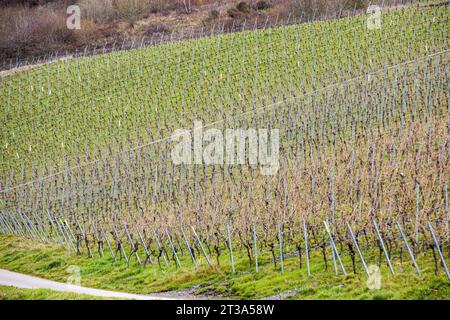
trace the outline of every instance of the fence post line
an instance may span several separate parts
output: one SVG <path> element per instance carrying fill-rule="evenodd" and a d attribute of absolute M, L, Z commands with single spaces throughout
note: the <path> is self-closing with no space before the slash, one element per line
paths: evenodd
<path fill-rule="evenodd" d="M 390 270 L 393 275 L 395 274 L 388 254 L 385 247 L 384 242 L 382 238 L 375 220 L 373 219 L 372 221 L 378 238 L 380 242 L 380 244 L 384 253 Z"/>
<path fill-rule="evenodd" d="M 32 225 L 29 221 L 28 217 L 23 213 L 19 213 L 19 215 L 22 220 L 24 225 L 35 240 L 40 241 L 41 239 L 37 233 L 36 234 L 35 230 Z"/>
<path fill-rule="evenodd" d="M 284 273 L 284 265 L 283 248 L 283 240 L 282 236 L 281 229 L 280 225 L 278 225 L 278 234 L 279 244 L 280 256 L 280 260 L 281 272 Z"/>
<path fill-rule="evenodd" d="M 331 243 L 332 251 L 333 249 L 338 260 L 344 275 L 347 275 L 346 271 L 341 259 L 334 242 L 329 225 L 327 219 L 325 222 L 324 220 L 325 227 L 330 239 L 330 245 Z"/>
<path fill-rule="evenodd" d="M 337 266 L 335 252 L 331 242 L 331 240 L 329 240 L 329 242 L 331 249 L 331 253 L 332 257 L 333 265 L 335 272 L 336 275 L 340 274 L 339 273 Z"/>
<path fill-rule="evenodd" d="M 62 222 L 60 218 L 60 222 L 59 223 L 63 232 L 66 236 L 66 243 L 67 241 L 69 248 L 69 252 L 71 246 L 75 253 L 76 251 L 76 250 L 75 246 L 74 246 L 69 234 L 67 231 L 65 226 L 64 225 L 63 220 Z"/>
<path fill-rule="evenodd" d="M 415 182 L 416 204 L 415 213 L 415 238 L 417 244 L 419 240 L 419 219 L 420 201 L 420 186 L 417 180 Z"/>
<path fill-rule="evenodd" d="M 449 235 L 449 218 L 450 214 L 449 210 L 448 191 L 448 187 L 447 182 L 444 187 L 445 208 L 445 213 L 446 219 L 445 224 L 446 222 L 446 240 L 448 241 L 450 240 Z"/>
<path fill-rule="evenodd" d="M 210 266 L 211 266 L 211 262 L 207 254 L 199 237 L 194 228 L 191 225 L 191 228 L 193 232 L 196 237 L 198 242 L 205 257 L 209 265 Z"/>
<path fill-rule="evenodd" d="M 117 242 L 118 242 L 119 248 L 121 251 L 125 259 L 127 264 L 128 264 L 129 259 L 122 244 L 122 240 L 119 237 L 115 227 L 114 224 L 112 226 L 113 232 Z"/>
<path fill-rule="evenodd" d="M 186 235 L 185 235 L 183 226 L 181 224 L 181 230 L 183 239 L 190 255 L 192 261 L 194 265 L 196 270 L 198 269 L 198 266 L 195 258 L 188 241 Z"/>
<path fill-rule="evenodd" d="M 63 244 L 58 232 L 53 223 L 52 218 L 48 210 L 46 212 L 51 226 L 52 228 L 55 232 L 58 240 L 60 244 Z"/>
<path fill-rule="evenodd" d="M 19 235 L 26 238 L 27 237 L 26 235 L 18 223 L 17 219 L 10 213 L 8 213 L 9 216 Z"/>
<path fill-rule="evenodd" d="M 1 212 L 0 215 L 0 223 L 2 227 L 1 229 L 3 234 L 9 234 L 10 232 L 6 224 L 4 223 L 3 218 Z"/>
<path fill-rule="evenodd" d="M 11 229 L 13 235 L 18 235 L 22 236 L 22 234 L 18 229 L 15 222 L 12 218 L 8 212 L 9 219 L 10 219 L 9 221 L 7 217 L 4 217 L 4 220 L 7 222 Z"/>
<path fill-rule="evenodd" d="M 14 221 L 11 217 L 9 213 L 8 214 L 10 221 L 5 215 L 4 219 L 5 221 L 10 227 L 13 235 L 22 235 L 17 229 L 16 225 Z"/>
<path fill-rule="evenodd" d="M 228 241 L 230 252 L 230 257 L 232 268 L 232 273 L 235 273 L 234 259 L 233 254 L 232 245 L 231 236 L 230 227 L 228 223 L 226 226 L 227 231 L 227 235 Z"/>
<path fill-rule="evenodd" d="M 93 255 L 89 246 L 88 245 L 87 240 L 87 236 L 85 234 L 84 230 L 81 226 L 77 218 L 76 217 L 76 222 L 78 227 L 80 231 L 80 234 L 84 241 L 87 248 L 88 253 L 89 257 L 93 258 Z"/>
<path fill-rule="evenodd" d="M 40 227 L 39 229 L 37 220 L 34 224 L 30 217 L 26 216 L 25 217 L 28 221 L 29 224 L 34 231 L 37 235 L 39 239 L 41 239 L 42 242 L 45 243 L 47 242 L 45 237 L 44 237 L 40 231 Z"/>
<path fill-rule="evenodd" d="M 0 212 L 0 232 L 5 235 L 8 234 L 9 234 L 9 232 L 4 223 L 2 218 L 2 214 Z"/>
<path fill-rule="evenodd" d="M 67 245 L 69 249 L 70 252 L 70 243 L 59 221 L 55 217 L 55 224 L 57 225 L 61 235 L 62 235 L 62 237 L 64 241 Z"/>
<path fill-rule="evenodd" d="M 400 221 L 396 221 L 397 226 L 401 234 L 403 240 L 408 251 L 415 268 L 419 276 L 421 276 L 421 273 L 416 261 L 413 253 L 408 243 L 407 239 L 399 222 Z"/>
<path fill-rule="evenodd" d="M 258 256 L 257 239 L 256 228 L 254 224 L 253 227 L 253 238 L 254 246 L 255 264 L 255 270 L 258 274 L 259 271 L 258 258 Z"/>
<path fill-rule="evenodd" d="M 137 230 L 138 235 L 140 239 L 141 243 L 144 248 L 144 250 L 146 254 L 146 261 L 148 257 L 148 259 L 153 266 L 153 261 L 150 254 L 148 250 L 148 248 L 139 230 Z M 145 266 L 145 261 L 144 264 Z"/>
<path fill-rule="evenodd" d="M 428 226 L 431 234 L 439 255 L 442 265 L 443 266 L 448 279 L 450 282 L 450 276 L 449 271 L 447 267 L 446 263 L 439 245 L 439 243 L 435 235 L 434 230 L 430 222 L 428 222 Z"/>
<path fill-rule="evenodd" d="M 162 253 L 163 258 L 165 263 L 167 267 L 169 267 L 169 263 L 168 263 L 165 251 L 165 248 L 162 247 L 157 234 L 156 235 L 156 231 L 153 229 L 152 228 L 152 232 L 154 236 L 158 247 Z"/>
<path fill-rule="evenodd" d="M 98 236 L 97 231 L 96 229 L 94 234 L 98 245 L 98 250 L 100 254 L 101 257 L 104 257 L 103 246 L 103 241 L 102 239 L 103 237 L 100 238 L 101 233 L 99 231 L 99 235 Z"/>
<path fill-rule="evenodd" d="M 44 228 L 41 224 L 41 222 L 33 212 L 31 213 L 36 223 L 38 229 L 42 237 L 44 238 L 45 242 L 50 243 L 51 241 L 52 240 L 48 238 Z"/>
<path fill-rule="evenodd" d="M 61 227 L 58 222 L 58 219 L 54 218 L 56 217 L 51 217 L 53 218 L 53 222 L 56 227 L 55 226 L 55 230 L 60 236 L 62 245 L 64 245 L 65 247 L 66 243 L 68 247 L 66 236 L 64 233 L 61 229 Z M 70 248 L 69 249 L 70 251 Z"/>
<path fill-rule="evenodd" d="M 36 240 L 36 238 L 35 236 L 28 227 L 25 221 L 20 212 L 17 213 L 19 219 L 18 220 L 19 223 L 23 223 L 22 224 L 25 230 L 26 234 L 28 234 L 30 238 Z"/>
<path fill-rule="evenodd" d="M 170 246 L 174 254 L 176 260 L 177 266 L 181 268 L 182 267 L 177 254 L 173 245 L 173 243 L 169 233 L 168 232 L 167 228 L 166 231 L 165 229 L 166 235 L 169 241 Z"/>
<path fill-rule="evenodd" d="M 307 270 L 308 276 L 312 275 L 311 274 L 310 271 L 310 266 L 309 251 L 308 238 L 306 224 L 306 222 L 307 221 L 303 220 L 303 229 L 305 245 L 306 258 Z"/>
<path fill-rule="evenodd" d="M 364 267 L 364 269 L 367 275 L 370 276 L 366 263 L 359 246 L 355 236 L 354 235 L 350 225 L 347 220 L 346 223 L 349 232 L 351 236 L 353 242 L 356 248 L 362 263 Z"/>
<path fill-rule="evenodd" d="M 3 234 L 12 234 L 11 231 L 6 223 L 3 219 L 2 215 L 0 213 L 0 221 L 3 227 L 2 226 Z"/>
<path fill-rule="evenodd" d="M 3 220 L 7 226 L 10 231 L 11 236 L 12 235 L 16 235 L 15 229 L 14 226 L 10 220 L 9 222 L 6 216 L 2 216 Z"/>
<path fill-rule="evenodd" d="M 67 234 L 70 240 L 70 241 L 75 253 L 77 251 L 75 247 L 76 241 L 76 240 L 68 222 L 65 220 L 63 220 L 62 223 L 63 224 Z"/>
<path fill-rule="evenodd" d="M 41 234 L 35 225 L 33 225 L 33 223 L 29 217 L 25 215 L 24 216 L 31 228 L 40 240 L 41 241 L 44 243 L 46 242 L 44 237 Z"/>
<path fill-rule="evenodd" d="M 10 225 L 8 221 L 7 221 L 5 217 L 3 217 L 3 214 L 0 214 L 0 220 L 2 220 L 9 234 L 13 235 L 15 234 L 13 229 Z"/>
<path fill-rule="evenodd" d="M 101 232 L 102 230 L 103 237 L 105 240 L 112 255 L 114 262 L 117 262 L 116 257 L 108 239 L 107 235 L 104 230 L 103 225 L 100 224 Z"/>
<path fill-rule="evenodd" d="M 130 243 L 130 246 L 133 253 L 134 250 L 134 253 L 139 264 L 142 265 L 142 262 L 136 248 L 135 247 L 130 234 L 129 233 L 128 229 L 125 224 L 124 227 L 124 228 L 128 239 Z M 131 260 L 131 255 L 130 258 Z"/>

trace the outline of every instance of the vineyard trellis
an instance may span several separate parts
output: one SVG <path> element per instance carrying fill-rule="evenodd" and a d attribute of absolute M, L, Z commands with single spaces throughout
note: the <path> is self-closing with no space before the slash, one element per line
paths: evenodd
<path fill-rule="evenodd" d="M 83 157 L 88 158 L 97 153 L 102 153 L 105 149 L 104 144 L 106 139 L 110 136 L 116 136 L 120 134 L 126 131 L 126 140 L 129 144 L 133 143 L 137 138 L 137 143 L 144 142 L 138 140 L 143 140 L 152 141 L 171 132 L 173 127 L 186 125 L 186 121 L 179 121 L 193 116 L 187 117 L 189 110 L 185 110 L 184 106 L 189 102 L 195 106 L 208 104 L 212 115 L 222 115 L 223 104 L 231 104 L 236 111 L 238 106 L 236 99 L 236 88 L 230 86 L 231 80 L 231 76 L 235 77 L 234 83 L 241 84 L 239 91 L 243 90 L 242 84 L 245 84 L 243 78 L 251 77 L 251 69 L 254 69 L 255 75 L 254 81 L 248 84 L 248 88 L 250 92 L 248 96 L 252 98 L 250 105 L 255 104 L 254 97 L 268 97 L 276 95 L 270 92 L 271 90 L 275 92 L 283 85 L 288 85 L 291 87 L 294 83 L 292 79 L 301 76 L 296 85 L 302 88 L 309 87 L 308 82 L 317 78 L 317 74 L 325 74 L 328 78 L 331 74 L 335 74 L 329 81 L 341 78 L 350 78 L 351 73 L 356 74 L 361 74 L 368 66 L 363 64 L 349 61 L 348 66 L 349 71 L 346 75 L 342 73 L 342 64 L 329 64 L 331 73 L 326 70 L 319 73 L 315 63 L 311 65 L 310 60 L 315 61 L 316 52 L 320 49 L 321 53 L 338 51 L 330 48 L 330 41 L 323 41 L 323 46 L 314 48 L 315 52 L 308 52 L 313 39 L 320 38 L 324 38 L 324 34 L 339 31 L 338 33 L 342 39 L 354 39 L 362 44 L 360 47 L 367 51 L 367 56 L 377 57 L 382 58 L 378 65 L 379 66 L 386 64 L 385 57 L 377 52 L 371 52 L 380 50 L 381 44 L 384 44 L 385 39 L 392 39 L 394 47 L 398 45 L 393 41 L 398 37 L 394 34 L 389 34 L 391 29 L 386 27 L 386 34 L 376 33 L 376 39 L 372 39 L 366 32 L 361 33 L 359 29 L 364 28 L 365 18 L 360 16 L 357 21 L 345 23 L 339 23 L 342 25 L 331 25 L 323 30 L 316 31 L 313 25 L 307 27 L 307 32 L 303 32 L 307 37 L 301 37 L 298 28 L 290 28 L 290 39 L 286 42 L 286 32 L 276 32 L 275 42 L 273 36 L 273 29 L 263 30 L 259 37 L 260 32 L 250 33 L 252 37 L 248 35 L 243 37 L 242 42 L 233 40 L 238 37 L 234 34 L 229 36 L 228 49 L 227 51 L 220 51 L 220 45 L 226 37 L 218 37 L 217 46 L 217 50 L 214 45 L 210 46 L 212 50 L 209 53 L 204 46 L 197 49 L 199 41 L 193 43 L 189 42 L 170 44 L 166 47 L 170 52 L 179 51 L 178 59 L 174 57 L 174 62 L 178 61 L 182 56 L 182 52 L 185 51 L 190 63 L 181 63 L 181 65 L 187 65 L 188 72 L 186 72 L 179 67 L 179 63 L 169 63 L 169 55 L 165 54 L 160 57 L 166 57 L 154 64 L 146 66 L 147 70 L 140 66 L 136 66 L 133 73 L 137 79 L 145 77 L 147 72 L 154 74 L 157 67 L 163 75 L 169 75 L 168 66 L 173 66 L 174 71 L 172 80 L 165 84 L 165 76 L 155 78 L 160 80 L 159 85 L 155 85 L 153 89 L 156 91 L 154 95 L 149 94 L 148 90 L 153 87 L 150 83 L 139 80 L 131 91 L 135 93 L 139 92 L 144 93 L 145 97 L 141 98 L 132 98 L 128 96 L 124 98 L 122 92 L 128 92 L 128 87 L 122 87 L 122 82 L 119 83 L 118 91 L 119 95 L 110 91 L 112 87 L 107 84 L 111 81 L 117 82 L 103 75 L 108 74 L 122 74 L 117 68 L 114 72 L 109 71 L 111 65 L 119 66 L 122 59 L 113 64 L 110 55 L 105 55 L 99 56 L 91 63 L 90 59 L 76 59 L 77 65 L 74 69 L 72 66 L 73 61 L 65 61 L 61 64 L 58 64 L 55 71 L 53 66 L 47 65 L 47 86 L 51 84 L 50 77 L 50 69 L 52 74 L 56 72 L 54 77 L 57 82 L 52 84 L 55 88 L 48 87 L 45 91 L 39 76 L 39 81 L 41 89 L 39 92 L 29 84 L 34 79 L 33 72 L 25 73 L 28 86 L 22 89 L 20 87 L 22 82 L 15 84 L 10 81 L 3 80 L 2 88 L 6 91 L 2 94 L 3 102 L 7 105 L 4 124 L 3 144 L 5 147 L 5 151 L 2 155 L 2 167 L 5 174 L 11 172 L 13 168 L 18 174 L 21 169 L 20 163 L 26 162 L 28 167 L 33 167 L 42 169 L 41 163 L 49 163 L 49 166 L 54 166 L 48 158 L 61 153 L 69 157 L 61 157 L 57 156 L 57 165 L 64 166 L 61 162 L 61 158 L 66 158 L 77 164 Z M 226 66 L 227 71 L 221 72 L 218 74 L 228 74 L 227 78 L 227 86 L 226 90 L 217 90 L 219 99 L 213 99 L 211 94 L 207 100 L 198 101 L 198 95 L 195 91 L 189 92 L 191 88 L 186 85 L 194 79 L 189 76 L 192 72 L 195 55 L 198 55 L 199 64 L 204 66 L 204 61 L 208 52 L 217 66 L 221 65 Z M 267 43 L 271 49 L 269 52 L 262 50 L 260 46 L 256 46 L 257 50 L 252 56 L 256 59 L 255 68 L 249 68 L 247 63 L 239 63 L 239 55 L 233 55 L 232 51 L 239 50 L 241 45 L 244 41 L 254 42 L 267 34 Z M 299 69 L 297 65 L 301 62 L 294 57 L 291 61 L 292 68 L 288 69 L 284 65 L 276 69 L 273 62 L 277 59 L 286 64 L 285 57 L 286 48 L 282 48 L 282 43 L 296 44 L 295 48 L 293 52 L 298 52 L 301 44 L 305 49 L 305 70 L 309 70 L 304 75 L 303 68 Z M 176 101 L 168 101 L 169 104 L 178 106 L 181 104 L 182 109 L 176 112 L 176 114 L 171 116 L 167 109 L 164 115 L 158 116 L 156 112 L 150 112 L 142 107 L 154 105 L 157 112 L 160 105 L 162 107 L 166 105 L 162 101 L 161 91 L 176 92 L 183 92 L 178 96 Z M 28 101 L 28 107 L 32 109 L 37 116 L 23 118 L 23 110 L 16 110 L 17 113 L 16 118 L 20 114 L 21 122 L 17 123 L 12 119 L 9 119 L 14 115 L 7 116 L 10 105 L 20 104 L 24 108 L 22 101 Z M 432 44 L 425 43 L 425 46 L 418 44 L 417 48 L 429 47 L 429 50 L 437 51 L 445 47 L 446 37 L 445 18 L 439 36 L 440 39 L 438 48 L 432 48 Z M 56 112 L 59 108 L 63 108 L 66 103 L 82 106 L 97 105 L 95 108 L 91 107 L 86 109 L 82 109 L 77 112 L 62 113 Z M 68 73 L 69 81 L 72 77 L 78 79 L 78 87 L 73 85 L 71 80 L 64 86 L 59 80 L 62 72 L 66 72 L 68 67 L 79 75 Z M 132 52 L 123 53 L 128 55 L 135 54 L 141 59 L 133 59 L 140 63 L 147 64 L 148 58 L 152 59 L 152 56 L 148 57 L 138 54 L 145 52 L 145 50 L 138 50 L 139 52 Z M 146 117 L 139 117 L 146 123 L 152 123 L 161 124 L 149 132 L 148 125 L 142 125 L 133 114 L 144 114 Z M 414 28 L 414 37 L 416 32 L 416 28 L 428 29 L 427 25 L 421 26 L 416 24 L 420 22 L 412 19 L 413 15 L 408 15 L 406 19 L 411 19 L 407 24 Z M 228 51 L 229 58 L 234 56 L 237 58 L 234 64 L 230 59 L 229 63 L 220 63 L 219 57 Z M 115 99 L 120 99 L 115 103 L 118 104 L 116 108 L 117 112 L 102 114 Z M 25 126 L 30 127 L 31 121 L 35 121 L 33 125 L 34 129 L 33 135 L 27 132 L 20 133 L 21 127 Z M 204 93 L 209 95 L 208 85 L 200 76 L 199 81 L 199 90 L 208 90 Z M 217 82 L 217 77 L 214 77 L 220 70 L 214 68 L 211 79 L 207 82 L 212 83 L 213 92 L 216 87 L 214 83 Z M 18 92 L 18 101 L 12 101 L 17 95 L 10 97 L 10 90 L 19 84 Z M 258 90 L 259 87 L 263 87 L 264 80 L 268 75 L 273 84 L 269 86 L 265 85 L 267 90 Z M 344 52 L 350 48 L 353 52 L 357 48 L 354 43 L 349 42 L 350 47 L 346 48 L 345 47 L 339 48 L 338 52 Z M 129 58 L 123 63 L 127 74 L 131 73 L 131 67 Z M 273 75 L 275 70 L 284 73 L 289 76 L 279 76 L 278 84 Z M 90 77 L 92 68 L 97 69 L 95 85 Z M 278 48 L 283 56 L 278 58 L 271 48 Z M 186 82 L 181 82 L 178 80 L 180 74 L 187 74 Z M 71 150 L 68 141 L 81 141 Z M 201 75 L 208 71 L 209 66 L 205 66 L 197 73 Z M 43 91 L 47 92 L 47 99 L 44 103 L 40 97 Z M 349 34 L 341 31 L 342 27 L 348 26 L 351 26 Z M 263 55 L 269 58 L 268 64 L 257 58 Z M 405 24 L 399 19 L 392 18 L 390 24 L 395 22 L 401 25 Z M 337 56 L 329 60 L 342 62 L 342 57 Z M 95 92 L 100 92 L 102 97 L 99 101 L 97 97 L 94 101 Z M 80 61 L 84 61 L 85 69 L 82 73 L 80 67 Z M 230 67 L 236 64 L 235 75 L 232 74 Z M 397 29 L 403 38 L 404 27 Z M 358 40 L 358 34 L 362 34 L 367 39 Z M 191 114 L 196 114 L 200 110 L 196 106 Z M 127 76 L 126 83 L 134 83 L 134 81 Z M 247 106 L 247 101 L 243 100 L 241 102 L 243 108 Z M 186 50 L 180 50 L 177 46 L 186 46 Z M 359 59 L 349 55 L 344 59 Z M 226 94 L 230 96 L 226 99 L 230 102 L 222 101 Z M 311 86 L 320 81 L 320 77 L 316 81 L 312 81 Z M 412 43 L 412 39 L 403 39 L 405 42 Z M 424 15 L 426 24 L 430 23 L 426 15 Z M 68 128 L 67 120 L 73 122 Z M 175 84 L 181 85 L 180 89 L 175 88 Z M 37 101 L 37 105 L 29 103 L 31 101 Z M 408 57 L 413 54 L 409 48 Z M 244 77 L 242 72 L 245 68 L 246 77 Z M 65 87 L 65 91 L 61 92 L 60 87 Z M 330 38 L 324 40 L 332 40 L 334 36 L 330 35 Z M 395 61 L 401 61 L 402 58 L 398 57 Z M 115 141 L 112 147 L 117 146 L 117 141 Z M 160 51 L 161 47 L 158 47 L 155 53 Z M 420 52 L 420 55 L 424 56 L 426 52 Z M 101 128 L 97 125 L 101 119 Z M 303 43 L 296 43 L 302 38 Z M 248 52 L 245 59 L 248 59 L 250 52 Z M 290 79 L 285 81 L 281 82 L 283 78 Z M 204 119 L 210 122 L 215 119 Z M 41 175 L 43 171 L 32 174 L 37 174 Z M 101 58 L 106 61 L 97 62 Z M 134 108 L 136 102 L 139 109 Z M 109 129 L 105 132 L 105 124 Z M 100 73 L 103 80 L 99 81 Z M 180 120 L 182 110 L 184 115 Z M 92 131 L 87 135 L 87 129 Z M 239 93 L 243 99 L 245 95 Z M 79 124 L 77 117 L 81 117 Z M 147 99 L 153 96 L 154 100 Z M 118 132 L 111 131 L 117 128 Z M 327 53 L 328 58 L 333 57 Z M 11 79 L 17 79 L 22 77 L 15 77 Z M 39 110 L 45 108 L 43 113 Z M 45 140 L 38 138 L 44 136 Z M 161 130 L 164 125 L 166 130 Z M 51 136 L 47 131 L 52 131 Z M 192 44 L 192 50 L 188 49 Z M 263 65 L 267 65 L 264 71 Z M 86 116 L 90 114 L 96 117 Z M 108 133 L 105 137 L 102 133 Z M 371 44 L 367 41 L 371 39 Z M 163 90 L 166 86 L 168 90 Z M 62 121 L 59 125 L 57 121 Z M 372 64 L 376 67 L 373 60 Z M 125 110 L 131 110 L 127 113 Z M 187 96 L 188 92 L 191 97 Z M 266 76 L 263 71 L 268 74 Z M 95 137 L 96 141 L 91 137 Z M 299 73 L 295 72 L 297 69 Z M 66 100 L 70 97 L 69 101 Z M 33 98 L 37 94 L 39 95 Z"/>
<path fill-rule="evenodd" d="M 344 13 L 341 9 L 340 11 L 332 11 L 310 16 L 305 16 L 304 12 L 299 16 L 293 16 L 291 11 L 284 19 L 278 15 L 271 17 L 267 16 L 262 19 L 256 18 L 252 24 L 247 23 L 246 18 L 242 21 L 233 21 L 230 25 L 228 21 L 218 21 L 209 27 L 205 26 L 195 29 L 192 26 L 187 32 L 183 29 L 168 31 L 163 30 L 159 31 L 159 25 L 156 30 L 150 37 L 145 35 L 140 38 L 136 36 L 117 39 L 87 46 L 82 50 L 77 49 L 71 52 L 58 50 L 52 53 L 50 53 L 23 59 L 19 57 L 7 59 L 6 61 L 0 62 L 0 71 L 55 62 L 61 59 L 83 57 L 119 51 L 158 45 L 168 42 L 172 42 L 189 39 L 196 39 L 220 35 L 237 32 L 250 25 L 254 30 L 259 29 L 273 28 L 282 25 L 295 25 L 301 23 L 337 19 L 345 17 Z M 400 4 L 404 5 L 406 1 L 400 0 L 384 0 L 371 2 L 386 10 L 391 10 L 391 8 Z M 347 13 L 347 17 L 354 16 L 360 14 L 366 13 L 366 10 L 357 9 L 355 4 L 354 8 Z M 410 5 L 420 3 L 420 0 L 410 0 L 406 3 Z"/>
<path fill-rule="evenodd" d="M 186 256 L 194 268 L 222 263 L 228 251 L 231 272 L 236 272 L 236 254 L 247 254 L 249 267 L 256 272 L 267 260 L 284 273 L 285 260 L 297 255 L 301 268 L 304 254 L 308 276 L 311 272 L 312 254 L 321 253 L 327 269 L 330 255 L 336 273 L 348 274 L 345 257 L 350 257 L 353 272 L 357 272 L 356 254 L 367 274 L 374 249 L 379 251 L 379 264 L 383 258 L 394 275 L 393 256 L 405 247 L 419 277 L 421 272 L 415 256 L 431 250 L 437 270 L 441 265 L 450 281 L 445 255 L 449 247 L 448 194 L 450 134 L 448 60 L 448 8 L 411 8 L 387 12 L 382 29 L 371 32 L 364 29 L 365 16 L 359 16 L 314 23 L 260 29 L 185 41 L 162 43 L 156 46 L 62 61 L 3 78 L 1 84 L 3 141 L 0 216 L 0 232 L 30 238 L 43 243 L 58 243 L 74 253 L 85 253 L 90 257 L 110 255 L 114 263 L 124 259 L 127 264 L 185 267 Z M 263 176 L 246 160 L 245 165 L 175 165 L 171 160 L 171 132 L 201 119 L 205 128 L 280 128 L 280 166 L 277 176 Z M 330 44 L 330 39 L 339 44 L 337 49 Z M 102 248 L 106 242 L 109 254 Z"/>

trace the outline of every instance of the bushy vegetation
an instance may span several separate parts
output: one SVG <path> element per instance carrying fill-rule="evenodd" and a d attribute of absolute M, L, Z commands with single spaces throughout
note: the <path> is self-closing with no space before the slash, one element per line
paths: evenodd
<path fill-rule="evenodd" d="M 121 262 L 115 263 L 107 252 L 103 258 L 96 253 L 94 259 L 68 253 L 59 247 L 39 245 L 32 241 L 24 241 L 20 238 L 0 236 L 0 268 L 30 274 L 55 281 L 66 282 L 69 275 L 67 268 L 73 264 L 81 268 L 81 286 L 141 294 L 153 294 L 157 292 L 166 292 L 165 296 L 182 298 L 187 297 L 253 299 L 267 298 L 284 299 L 417 299 L 448 299 L 450 289 L 441 269 L 436 276 L 430 252 L 417 258 L 424 273 L 423 277 L 417 277 L 409 260 L 404 255 L 404 260 L 393 259 L 397 274 L 393 277 L 385 264 L 381 263 L 381 288 L 372 290 L 367 287 L 367 277 L 360 268 L 357 274 L 351 274 L 345 277 L 335 275 L 331 269 L 327 271 L 320 257 L 314 254 L 311 259 L 311 276 L 308 277 L 305 264 L 300 270 L 294 258 L 286 261 L 286 272 L 282 274 L 269 263 L 263 262 L 258 273 L 250 272 L 245 259 L 236 261 L 237 273 L 231 274 L 229 262 L 224 258 L 221 266 L 209 268 L 204 261 L 199 270 L 194 270 L 183 257 L 183 268 L 176 268 L 173 260 L 169 268 L 154 266 L 141 267 L 134 262 L 128 267 Z M 55 299 L 51 292 L 40 291 L 30 293 L 12 289 L 5 292 L 6 298 L 16 297 L 22 299 L 26 297 Z M 59 263 L 54 268 L 48 268 L 56 259 Z M 64 297 L 56 293 L 59 299 L 75 298 L 75 296 Z M 368 262 L 376 264 L 377 257 Z M 4 298 L 0 286 L 0 299 Z"/>

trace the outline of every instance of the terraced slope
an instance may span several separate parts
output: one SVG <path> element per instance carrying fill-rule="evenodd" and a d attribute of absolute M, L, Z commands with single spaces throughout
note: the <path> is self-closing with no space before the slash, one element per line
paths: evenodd
<path fill-rule="evenodd" d="M 253 268 L 257 254 L 260 264 L 267 266 L 286 256 L 302 260 L 306 249 L 323 258 L 327 267 L 330 256 L 336 263 L 337 250 L 345 258 L 346 270 L 356 270 L 355 242 L 364 243 L 363 253 L 372 256 L 375 250 L 384 251 L 380 238 L 385 239 L 387 255 L 403 253 L 406 237 L 416 253 L 431 254 L 438 268 L 437 241 L 445 251 L 449 244 L 449 196 L 448 73 L 448 10 L 448 6 L 427 8 L 410 7 L 383 14 L 382 29 L 367 30 L 366 16 L 219 36 L 67 61 L 38 68 L 2 79 L 1 93 L 3 126 L 2 181 L 0 215 L 0 232 L 28 237 L 44 242 L 58 242 L 73 252 L 81 248 L 109 251 L 114 260 L 119 255 L 138 261 L 145 256 L 161 269 L 166 266 L 188 262 L 211 265 L 229 262 L 230 249 Z M 176 164 L 171 156 L 174 144 L 169 138 L 176 128 L 191 128 L 195 120 L 201 120 L 206 128 L 277 129 L 280 140 L 275 175 L 266 175 L 245 156 L 245 163 Z M 331 233 L 338 247 L 332 249 Z"/>
<path fill-rule="evenodd" d="M 384 14 L 381 30 L 366 30 L 366 16 L 218 36 L 197 40 L 183 41 L 151 47 L 66 61 L 37 68 L 15 75 L 2 78 L 0 89 L 0 124 L 2 128 L 1 147 L 1 164 L 3 181 L 12 174 L 19 180 L 23 164 L 28 174 L 43 174 L 43 166 L 53 167 L 55 162 L 64 167 L 63 157 L 68 157 L 74 165 L 89 160 L 95 152 L 104 154 L 107 148 L 118 149 L 121 142 L 128 148 L 172 134 L 174 128 L 192 126 L 193 120 L 202 120 L 206 123 L 250 110 L 264 102 L 277 101 L 288 96 L 301 94 L 314 88 L 334 83 L 405 61 L 443 50 L 448 47 L 448 10 L 444 8 L 411 9 L 405 12 L 395 11 Z"/>

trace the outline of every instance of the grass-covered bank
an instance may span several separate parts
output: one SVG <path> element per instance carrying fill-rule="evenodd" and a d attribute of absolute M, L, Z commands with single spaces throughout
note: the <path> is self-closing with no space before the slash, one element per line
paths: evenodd
<path fill-rule="evenodd" d="M 18 288 L 7 286 L 0 286 L 0 300 L 100 300 L 105 298 L 94 296 L 64 292 L 57 291 L 44 289 L 26 289 Z"/>
<path fill-rule="evenodd" d="M 139 266 L 133 261 L 128 268 L 124 262 L 112 263 L 112 259 L 108 254 L 103 258 L 97 257 L 91 259 L 70 253 L 57 246 L 45 246 L 32 241 L 6 236 L 0 236 L 0 268 L 64 282 L 70 274 L 66 269 L 73 264 L 81 268 L 82 286 L 142 294 L 165 291 L 180 291 L 181 296 L 186 289 L 197 295 L 205 295 L 209 297 L 219 296 L 224 298 L 255 299 L 275 296 L 279 294 L 285 299 L 450 299 L 450 285 L 441 268 L 438 275 L 434 275 L 434 263 L 429 254 L 419 256 L 418 260 L 423 276 L 419 279 L 405 254 L 401 264 L 399 259 L 394 260 L 395 276 L 390 275 L 386 266 L 381 266 L 381 290 L 369 290 L 366 284 L 367 278 L 361 267 L 356 275 L 350 273 L 351 269 L 347 268 L 348 276 L 335 276 L 332 263 L 326 272 L 322 260 L 318 255 L 311 258 L 311 277 L 307 276 L 306 268 L 298 269 L 298 259 L 294 257 L 285 260 L 285 273 L 275 270 L 272 262 L 262 260 L 259 273 L 251 272 L 247 261 L 243 259 L 236 262 L 237 273 L 232 275 L 229 263 L 221 262 L 221 266 L 201 267 L 196 271 L 184 261 L 184 267 L 180 269 L 173 267 L 163 271 L 157 266 Z M 0 298 L 4 299 L 11 296 L 21 298 L 45 296 L 46 292 L 21 292 L 17 290 L 1 288 Z M 48 295 L 49 299 L 66 298 L 58 292 L 57 296 Z M 348 267 L 350 261 L 343 261 Z"/>

